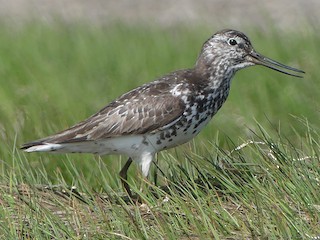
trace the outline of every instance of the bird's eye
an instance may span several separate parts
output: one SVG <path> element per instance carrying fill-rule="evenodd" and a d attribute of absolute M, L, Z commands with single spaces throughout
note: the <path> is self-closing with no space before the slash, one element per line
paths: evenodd
<path fill-rule="evenodd" d="M 237 44 L 237 42 L 234 38 L 231 38 L 228 40 L 228 44 L 233 46 Z"/>

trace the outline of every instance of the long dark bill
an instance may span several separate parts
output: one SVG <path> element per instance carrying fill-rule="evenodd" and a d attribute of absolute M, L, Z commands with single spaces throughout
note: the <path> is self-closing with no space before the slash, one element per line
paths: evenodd
<path fill-rule="evenodd" d="M 250 59 L 253 63 L 264 66 L 279 72 L 292 76 L 302 78 L 303 76 L 296 74 L 296 73 L 300 73 L 304 74 L 305 72 L 301 70 L 288 66 L 268 58 L 254 51 L 253 51 L 248 55 L 251 57 Z M 294 72 L 297 72 L 295 73 L 291 73 L 290 71 Z M 285 71 L 287 70 L 291 70 L 289 71 Z"/>

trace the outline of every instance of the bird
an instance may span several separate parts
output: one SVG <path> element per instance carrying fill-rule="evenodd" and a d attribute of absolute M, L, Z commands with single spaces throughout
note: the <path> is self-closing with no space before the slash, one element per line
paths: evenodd
<path fill-rule="evenodd" d="M 90 153 L 100 155 L 118 154 L 127 156 L 128 160 L 119 173 L 122 184 L 129 197 L 133 196 L 127 180 L 127 172 L 132 162 L 137 163 L 144 178 L 148 177 L 150 166 L 158 152 L 183 144 L 191 140 L 203 129 L 222 106 L 228 97 L 232 78 L 238 70 L 251 66 L 260 65 L 291 76 L 303 78 L 304 71 L 288 66 L 266 57 L 255 51 L 248 37 L 240 31 L 229 29 L 223 29 L 213 34 L 204 44 L 192 68 L 174 71 L 125 93 L 85 120 L 63 131 L 44 138 L 23 144 L 20 148 L 26 152 Z"/>

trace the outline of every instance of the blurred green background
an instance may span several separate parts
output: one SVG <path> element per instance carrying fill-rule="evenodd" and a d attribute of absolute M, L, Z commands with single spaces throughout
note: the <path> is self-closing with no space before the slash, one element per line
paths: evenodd
<path fill-rule="evenodd" d="M 0 42 L 0 102 L 0 135 L 2 142 L 0 149 L 0 156 L 6 164 L 10 164 L 12 152 L 22 143 L 49 135 L 66 128 L 86 118 L 123 93 L 164 74 L 177 69 L 192 67 L 204 41 L 213 33 L 212 29 L 206 26 L 191 27 L 179 26 L 168 28 L 140 26 L 129 26 L 119 23 L 106 26 L 91 26 L 86 24 L 64 23 L 45 24 L 36 22 L 32 22 L 15 29 L 6 24 L 0 26 L 1 35 Z M 299 33 L 292 32 L 288 33 L 276 30 L 262 31 L 253 28 L 246 33 L 250 38 L 256 50 L 265 55 L 288 65 L 302 69 L 307 72 L 303 79 L 290 77 L 259 66 L 241 70 L 234 78 L 228 100 L 213 120 L 194 141 L 199 148 L 208 141 L 228 150 L 228 138 L 236 145 L 253 138 L 258 129 L 258 122 L 268 133 L 276 135 L 280 134 L 295 144 L 301 144 L 301 139 L 306 133 L 306 126 L 297 119 L 306 119 L 316 127 L 319 119 L 319 92 L 320 78 L 316 70 L 320 60 L 317 44 L 320 38 L 311 28 Z M 52 155 L 46 154 L 28 154 L 27 158 L 36 166 L 42 163 L 51 174 L 58 168 L 63 170 L 65 155 Z M 86 174 L 91 175 L 91 162 L 94 156 L 73 154 L 69 156 Z M 108 163 L 110 159 L 119 159 L 119 157 L 104 157 Z M 118 171 L 117 161 L 112 161 L 114 168 Z"/>
<path fill-rule="evenodd" d="M 319 235 L 319 133 L 320 67 L 319 1 L 294 0 L 257 2 L 253 0 L 229 1 L 190 0 L 169 2 L 140 0 L 136 1 L 39 1 L 16 0 L 1 2 L 0 15 L 0 179 L 1 189 L 0 238 L 11 239 L 28 236 L 37 239 L 69 238 L 78 239 L 95 236 L 99 239 L 159 239 L 203 239 L 207 238 L 238 239 L 301 239 Z M 25 153 L 19 150 L 20 144 L 53 134 L 89 117 L 121 94 L 172 71 L 193 66 L 204 41 L 221 28 L 232 28 L 245 32 L 258 52 L 282 63 L 306 71 L 303 79 L 287 76 L 260 66 L 248 68 L 237 73 L 233 80 L 229 97 L 224 105 L 207 127 L 191 143 L 160 153 L 158 164 L 163 172 L 157 185 L 175 185 L 167 202 L 162 201 L 165 193 L 159 188 L 153 187 L 160 197 L 146 193 L 145 200 L 152 211 L 147 214 L 135 205 L 103 203 L 100 209 L 101 200 L 97 195 L 122 192 L 118 173 L 126 160 L 125 156 L 106 156 L 101 158 L 88 154 L 75 154 Z M 46 195 L 28 195 L 25 202 L 15 196 L 24 184 L 34 190 L 39 185 L 60 184 L 64 187 L 75 186 L 81 192 L 85 192 L 88 202 L 77 210 L 75 205 L 68 219 L 77 226 L 66 225 L 56 209 L 51 211 L 51 206 L 69 209 L 69 203 L 45 206 L 42 201 L 51 203 L 52 196 L 57 197 L 56 192 Z M 129 181 L 137 193 L 139 181 L 136 166 L 129 170 Z M 263 141 L 264 145 L 252 144 L 233 152 L 236 147 L 249 141 Z M 196 184 L 199 179 L 205 183 L 201 188 Z M 91 211 L 82 215 L 87 206 Z M 12 216 L 18 224 L 12 224 Z M 228 164 L 221 168 L 220 162 Z"/>

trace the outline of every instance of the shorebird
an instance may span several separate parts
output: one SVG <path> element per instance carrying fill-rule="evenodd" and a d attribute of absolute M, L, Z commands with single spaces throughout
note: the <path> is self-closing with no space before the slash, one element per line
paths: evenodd
<path fill-rule="evenodd" d="M 20 148 L 27 152 L 91 153 L 100 155 L 111 154 L 123 154 L 130 157 L 120 172 L 121 181 L 128 195 L 133 197 L 127 181 L 127 170 L 133 161 L 138 164 L 144 177 L 148 176 L 150 165 L 158 152 L 187 142 L 196 136 L 217 112 L 226 100 L 228 96 L 232 77 L 238 70 L 255 65 L 262 65 L 282 73 L 301 78 L 304 71 L 280 63 L 264 56 L 255 51 L 248 37 L 240 31 L 226 29 L 213 34 L 204 44 L 193 68 L 175 71 L 134 89 L 122 95 L 103 108 L 98 112 L 87 119 L 59 133 L 34 141 L 25 144 Z"/>

